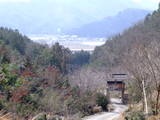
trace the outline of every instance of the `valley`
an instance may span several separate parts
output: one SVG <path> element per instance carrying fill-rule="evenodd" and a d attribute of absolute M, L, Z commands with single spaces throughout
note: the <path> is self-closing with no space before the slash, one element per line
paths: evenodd
<path fill-rule="evenodd" d="M 0 91 L 0 120 L 160 120 L 160 5 L 159 0 L 114 0 L 110 1 L 104 0 L 17 0 L 0 0 Z"/>
<path fill-rule="evenodd" d="M 74 52 L 83 50 L 85 51 L 92 52 L 95 48 L 96 46 L 100 46 L 104 44 L 107 39 L 105 38 L 91 38 L 83 37 L 79 37 L 75 35 L 29 35 L 29 38 L 35 42 L 42 44 L 46 44 L 50 46 L 51 46 L 57 42 L 64 46 L 64 47 L 68 48 L 72 51 Z"/>

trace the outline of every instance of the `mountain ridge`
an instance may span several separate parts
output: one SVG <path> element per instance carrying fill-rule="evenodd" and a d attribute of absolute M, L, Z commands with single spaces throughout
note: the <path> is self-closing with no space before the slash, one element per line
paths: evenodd
<path fill-rule="evenodd" d="M 122 32 L 126 29 L 127 29 L 138 22 L 144 19 L 146 15 L 150 13 L 151 11 L 146 10 L 142 9 L 139 9 L 129 8 L 125 10 L 120 12 L 115 16 L 113 16 L 107 17 L 99 21 L 97 21 L 81 26 L 83 27 L 73 29 L 66 33 L 66 34 L 75 35 L 73 34 L 83 37 L 110 37 L 114 35 Z"/>
<path fill-rule="evenodd" d="M 15 2 L 11 4 L 5 3 L 0 3 L 0 19 L 0 26 L 6 27 L 14 29 L 18 29 L 20 31 L 24 34 L 61 34 L 61 33 L 70 31 L 70 29 L 74 28 L 78 28 L 82 26 L 83 25 L 91 23 L 102 19 L 107 16 L 115 15 L 118 11 L 123 10 L 118 7 L 118 5 L 120 5 L 124 2 L 120 1 L 118 3 L 120 4 L 116 5 L 115 5 L 113 1 L 111 4 L 114 4 L 114 8 L 110 6 L 106 7 L 105 0 L 103 0 L 99 2 L 95 0 L 91 2 L 87 1 L 85 2 L 85 6 L 82 6 L 83 4 L 79 2 L 73 1 L 55 0 L 57 1 L 49 0 L 43 1 L 39 0 L 35 0 L 30 2 L 25 3 L 21 3 Z M 126 6 L 130 8 L 132 3 L 124 5 Z M 132 7 L 137 7 L 135 3 Z"/>

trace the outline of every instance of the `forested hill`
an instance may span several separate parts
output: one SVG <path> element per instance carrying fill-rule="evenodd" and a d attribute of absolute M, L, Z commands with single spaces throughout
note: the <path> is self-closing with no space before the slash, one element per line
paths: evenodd
<path fill-rule="evenodd" d="M 10 46 L 13 50 L 17 50 L 21 55 L 24 55 L 26 51 L 27 45 L 27 44 L 32 43 L 31 40 L 30 40 L 25 36 L 21 35 L 17 30 L 13 30 L 5 28 L 2 28 L 1 26 L 0 31 L 0 38 L 1 42 L 2 42 L 6 45 Z"/>
<path fill-rule="evenodd" d="M 17 116 L 22 118 L 15 118 L 21 120 L 23 118 L 27 119 L 42 112 L 46 111 L 50 113 L 57 114 L 65 114 L 63 107 L 64 102 L 68 102 L 67 106 L 71 108 L 66 110 L 73 114 L 81 111 L 82 105 L 76 106 L 80 101 L 83 96 L 79 96 L 79 92 L 74 92 L 74 88 L 70 84 L 69 80 L 67 76 L 69 72 L 72 72 L 73 68 L 77 68 L 89 62 L 90 54 L 84 51 L 76 53 L 72 53 L 69 49 L 64 47 L 58 43 L 50 47 L 46 45 L 42 45 L 32 42 L 30 39 L 18 32 L 18 30 L 14 30 L 6 28 L 0 28 L 0 97 L 1 95 L 0 103 L 0 110 L 4 109 L 11 112 Z M 75 101 L 74 108 L 70 100 Z M 77 87 L 76 90 L 79 91 Z M 78 97 L 73 97 L 78 95 Z"/>
<path fill-rule="evenodd" d="M 108 74 L 119 73 L 126 73 L 128 77 L 124 82 L 126 83 L 126 89 L 128 96 L 129 100 L 128 104 L 135 104 L 135 106 L 128 111 L 133 114 L 127 113 L 128 119 L 133 119 L 137 118 L 140 120 L 145 120 L 145 117 L 151 117 L 147 114 L 158 115 L 160 109 L 159 105 L 160 93 L 160 41 L 160 5 L 159 9 L 155 11 L 150 15 L 147 15 L 144 21 L 142 21 L 134 26 L 125 31 L 121 34 L 115 36 L 106 41 L 104 45 L 95 49 L 92 56 L 92 60 L 91 66 L 96 66 L 96 68 L 103 68 L 107 70 Z M 154 116 L 153 118 L 156 120 L 159 120 L 159 118 Z M 136 106 L 143 105 L 139 108 Z M 136 110 L 136 113 L 132 112 Z M 144 111 L 141 114 L 140 111 Z"/>
<path fill-rule="evenodd" d="M 30 62 L 30 64 L 34 64 L 34 66 L 39 66 L 40 64 L 43 68 L 45 66 L 52 65 L 57 66 L 62 72 L 66 72 L 66 68 L 65 66 L 67 63 L 70 56 L 71 58 L 71 51 L 67 48 L 65 48 L 57 43 L 50 48 L 49 46 L 45 45 L 41 45 L 30 40 L 27 36 L 20 34 L 18 30 L 14 30 L 6 28 L 1 27 L 0 30 L 0 45 L 1 53 L 0 55 L 1 59 L 0 63 L 3 63 L 3 61 L 7 61 L 10 63 L 24 64 L 28 64 L 25 62 Z M 21 60 L 22 63 L 19 63 L 17 62 Z M 63 61 L 63 66 L 62 64 Z"/>
<path fill-rule="evenodd" d="M 127 29 L 135 24 L 139 21 L 144 19 L 145 16 L 151 12 L 152 11 L 140 9 L 130 9 L 132 8 L 119 12 L 116 16 L 108 17 L 104 18 L 104 19 L 87 24 L 75 29 L 73 29 L 67 32 L 67 34 L 71 34 L 75 35 L 75 34 L 79 36 L 86 37 L 109 37 L 114 35 L 120 33 L 126 29 Z"/>
<path fill-rule="evenodd" d="M 92 56 L 92 62 L 101 66 L 107 66 L 111 67 L 122 64 L 121 63 L 124 58 L 125 54 L 130 53 L 131 50 L 136 46 L 135 44 L 139 43 L 143 43 L 144 45 L 148 44 L 148 45 L 153 41 L 160 41 L 160 7 L 159 9 L 155 11 L 151 14 L 146 16 L 145 20 L 137 24 L 125 31 L 121 34 L 117 34 L 117 35 L 110 38 L 107 41 L 103 46 L 99 47 L 96 48 Z"/>

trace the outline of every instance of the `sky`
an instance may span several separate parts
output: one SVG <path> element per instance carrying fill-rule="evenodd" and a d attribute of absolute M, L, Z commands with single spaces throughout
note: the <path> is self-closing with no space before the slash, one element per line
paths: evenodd
<path fill-rule="evenodd" d="M 0 4 L 4 3 L 7 4 L 20 3 L 24 5 L 24 7 L 26 3 L 35 4 L 35 2 L 37 6 L 41 6 L 43 3 L 45 6 L 45 3 L 50 2 L 50 4 L 53 4 L 53 7 L 59 8 L 60 11 L 62 8 L 63 7 L 68 7 L 72 8 L 73 7 L 87 14 L 89 14 L 93 16 L 95 15 L 95 17 L 100 19 L 107 16 L 112 16 L 118 13 L 118 12 L 128 8 L 138 8 L 143 9 L 154 10 L 158 8 L 158 4 L 160 1 L 160 0 L 0 0 Z"/>
<path fill-rule="evenodd" d="M 160 0 L 130 0 L 134 3 L 135 3 L 139 6 L 146 9 L 152 9 L 150 10 L 154 9 L 152 10 L 157 9 L 158 5 L 160 1 Z M 128 0 L 126 0 L 126 1 L 127 1 Z"/>
<path fill-rule="evenodd" d="M 120 1 L 125 4 L 129 4 L 133 3 L 134 5 L 136 2 L 137 6 L 138 6 L 142 8 L 150 9 L 154 9 L 157 8 L 157 5 L 160 1 L 160 0 L 118 0 L 119 1 Z M 45 1 L 52 1 L 59 2 L 61 4 L 72 4 L 76 2 L 77 3 L 81 3 L 85 5 L 85 3 L 91 2 L 89 3 L 93 4 L 91 3 L 96 3 L 95 1 L 99 2 L 97 3 L 110 4 L 110 1 L 112 4 L 112 1 L 114 1 L 116 4 L 117 2 L 117 0 L 113 0 L 111 1 L 109 0 L 44 0 Z M 4 2 L 2 3 L 6 2 L 11 3 L 15 2 L 19 2 L 23 3 L 37 1 L 37 0 L 4 0 L 0 0 L 1 3 Z M 39 1 L 43 1 L 42 0 L 38 0 Z"/>
<path fill-rule="evenodd" d="M 112 4 L 112 1 L 114 2 L 117 3 L 118 1 L 120 1 L 125 4 L 129 4 L 127 5 L 134 3 L 132 4 L 137 4 L 138 7 L 149 9 L 153 9 L 157 8 L 157 5 L 160 1 L 160 0 L 120 0 L 116 1 L 118 0 L 111 0 L 110 2 L 110 0 L 43 0 L 46 1 L 54 1 L 61 4 L 70 4 L 77 3 L 84 4 L 84 5 L 89 2 L 92 4 L 93 3 L 97 3 L 110 4 L 111 1 Z M 36 1 L 43 1 L 41 0 L 0 0 L 1 4 L 3 1 L 3 3 L 5 2 L 10 3 L 19 2 L 24 3 Z M 95 2 L 96 1 L 98 2 Z"/>

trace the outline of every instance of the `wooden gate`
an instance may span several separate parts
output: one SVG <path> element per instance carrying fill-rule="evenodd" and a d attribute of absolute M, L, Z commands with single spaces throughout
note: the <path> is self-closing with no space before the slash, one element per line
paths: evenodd
<path fill-rule="evenodd" d="M 125 93 L 124 95 L 125 89 L 125 81 L 127 78 L 127 74 L 112 74 L 112 79 L 108 81 L 107 82 L 107 89 L 110 91 L 120 91 L 121 93 L 122 102 L 125 103 L 126 103 L 126 98 L 127 100 Z"/>

